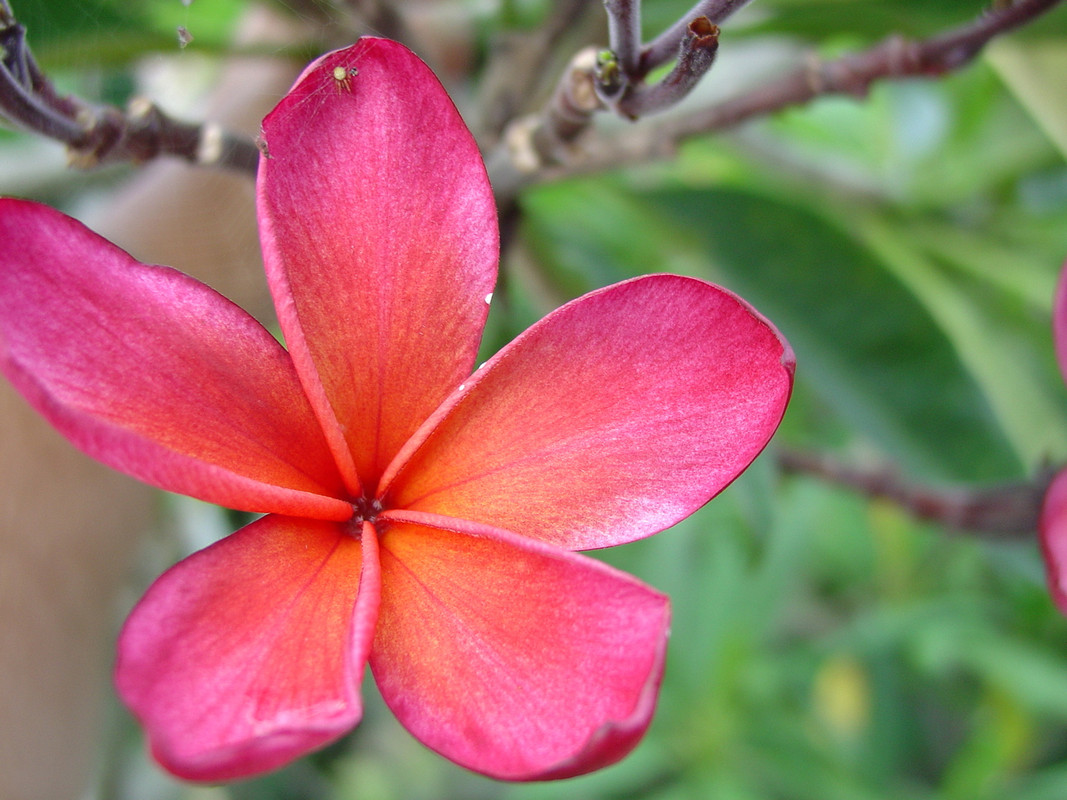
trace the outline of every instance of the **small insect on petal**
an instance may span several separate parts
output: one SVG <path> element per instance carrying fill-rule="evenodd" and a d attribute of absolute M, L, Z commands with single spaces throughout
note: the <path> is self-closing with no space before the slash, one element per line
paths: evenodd
<path fill-rule="evenodd" d="M 358 71 L 355 67 L 347 68 L 340 66 L 335 66 L 332 71 L 332 76 L 339 94 L 341 91 L 351 92 L 351 78 L 358 76 Z"/>

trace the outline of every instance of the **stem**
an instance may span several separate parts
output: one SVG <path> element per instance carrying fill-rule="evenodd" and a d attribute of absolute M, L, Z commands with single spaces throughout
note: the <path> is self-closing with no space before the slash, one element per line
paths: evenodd
<path fill-rule="evenodd" d="M 592 143 L 582 150 L 581 155 L 564 165 L 528 177 L 532 179 L 549 180 L 672 157 L 681 143 L 693 137 L 727 129 L 751 119 L 767 115 L 829 95 L 844 94 L 863 97 L 877 80 L 911 77 L 937 77 L 967 65 L 990 40 L 1026 24 L 1060 4 L 1064 0 L 1018 0 L 1014 4 L 1003 7 L 997 6 L 973 22 L 924 40 L 914 41 L 892 35 L 870 49 L 829 61 L 812 60 L 785 75 L 718 104 L 655 124 L 644 126 Z"/>
<path fill-rule="evenodd" d="M 23 129 L 66 144 L 72 165 L 89 169 L 108 162 L 131 161 L 141 162 L 164 155 L 176 156 L 198 165 L 223 167 L 255 175 L 259 153 L 252 140 L 228 133 L 212 122 L 198 125 L 176 121 L 145 100 L 132 101 L 127 114 L 109 106 L 95 107 L 75 98 L 59 96 L 35 60 L 25 40 L 25 29 L 15 18 L 7 0 L 0 0 L 0 117 Z"/>
<path fill-rule="evenodd" d="M 0 65 L 0 116 L 22 129 L 70 144 L 85 136 L 82 127 L 71 119 L 56 112 L 40 101 L 39 96 L 27 90 L 7 64 Z"/>
<path fill-rule="evenodd" d="M 917 518 L 939 523 L 950 529 L 980 532 L 999 538 L 1031 538 L 1037 530 L 1043 498 L 1056 471 L 1043 470 L 1030 481 L 979 488 L 933 488 L 904 480 L 894 470 L 883 467 L 858 467 L 845 464 L 827 455 L 779 448 L 777 455 L 779 465 L 785 472 L 810 475 L 853 490 L 865 496 L 890 500 Z"/>
<path fill-rule="evenodd" d="M 533 176 L 541 174 L 549 167 L 573 160 L 571 148 L 578 136 L 586 130 L 595 112 L 605 107 L 597 92 L 597 52 L 595 48 L 585 48 L 573 57 L 548 104 L 542 111 L 513 121 L 506 130 L 502 143 L 491 152 L 486 160 L 490 178 L 500 206 L 504 207 Z"/>
<path fill-rule="evenodd" d="M 719 23 L 752 0 L 700 0 L 692 8 L 669 28 L 644 47 L 641 53 L 636 74 L 642 77 L 652 70 L 675 57 L 693 20 L 705 17 L 713 24 Z"/>
<path fill-rule="evenodd" d="M 706 17 L 698 17 L 689 24 L 681 44 L 676 64 L 670 73 L 659 83 L 653 86 L 639 86 L 625 96 L 617 105 L 618 112 L 635 119 L 665 109 L 681 101 L 693 89 L 714 63 L 719 41 L 719 28 Z"/>
<path fill-rule="evenodd" d="M 614 53 L 625 75 L 632 75 L 636 72 L 640 55 L 641 35 L 640 12 L 640 0 L 603 0 L 608 17 L 609 47 Z"/>

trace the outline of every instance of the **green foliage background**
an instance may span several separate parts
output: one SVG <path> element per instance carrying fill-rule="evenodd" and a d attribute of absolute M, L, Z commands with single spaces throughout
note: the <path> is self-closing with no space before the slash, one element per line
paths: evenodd
<path fill-rule="evenodd" d="M 903 476 L 941 486 L 1024 478 L 1067 457 L 1067 394 L 1053 358 L 1049 321 L 1053 287 L 1067 248 L 1067 10 L 1060 7 L 1043 21 L 997 44 L 973 67 L 942 80 L 879 84 L 867 99 L 826 99 L 685 147 L 676 162 L 541 186 L 522 195 L 520 223 L 485 344 L 492 351 L 550 308 L 585 291 L 641 273 L 669 270 L 708 278 L 736 290 L 780 326 L 798 354 L 797 393 L 775 444 L 827 450 L 853 463 L 891 463 Z M 373 696 L 363 725 L 345 742 L 272 776 L 228 787 L 185 787 L 164 778 L 147 763 L 136 727 L 119 711 L 102 753 L 101 795 L 110 798 L 412 800 L 436 798 L 616 798 L 746 800 L 1059 800 L 1067 795 L 1067 627 L 1047 598 L 1035 538 L 995 543 L 914 521 L 892 504 L 865 499 L 812 478 L 780 475 L 770 450 L 723 495 L 673 530 L 602 556 L 673 596 L 675 624 L 659 712 L 645 742 L 622 764 L 585 778 L 545 785 L 503 785 L 472 776 L 414 743 Z M 200 55 L 223 58 L 243 0 L 34 2 L 14 4 L 45 67 L 61 84 L 112 102 L 129 93 L 131 65 L 144 54 L 175 51 L 174 26 L 188 25 Z M 745 24 L 726 25 L 722 51 L 759 42 L 771 52 L 810 48 L 833 55 L 862 47 L 893 31 L 924 36 L 975 18 L 981 6 L 969 0 L 758 0 Z M 125 172 L 49 175 L 0 189 L 64 204 Z M 496 5 L 456 3 L 483 33 L 537 25 L 546 3 L 502 1 Z M 649 0 L 643 7 L 651 35 L 685 12 L 690 0 Z M 0 159 L 26 145 L 22 136 L 0 137 Z M 706 79 L 720 87 L 733 78 L 725 64 Z"/>

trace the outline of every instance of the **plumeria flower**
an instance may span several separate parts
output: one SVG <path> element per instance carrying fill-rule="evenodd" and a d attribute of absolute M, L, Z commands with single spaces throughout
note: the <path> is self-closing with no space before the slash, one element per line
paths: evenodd
<path fill-rule="evenodd" d="M 416 738 L 458 764 L 499 779 L 526 780 L 572 776 L 614 763 L 634 747 L 651 721 L 664 664 L 669 624 L 668 598 L 638 580 L 577 552 L 649 537 L 690 514 L 733 480 L 764 447 L 781 419 L 792 387 L 793 353 L 769 323 L 735 295 L 702 281 L 670 275 L 646 276 L 590 293 L 542 319 L 472 374 L 496 272 L 498 237 L 494 200 L 476 144 L 443 89 L 425 65 L 396 42 L 367 39 L 315 61 L 265 120 L 256 198 L 266 272 L 287 349 L 249 315 L 203 284 L 168 268 L 144 265 L 66 216 L 38 204 L 0 200 L 0 360 L 5 375 L 33 406 L 78 447 L 105 463 L 158 487 L 265 516 L 171 568 L 148 589 L 121 631 L 115 675 L 118 692 L 146 729 L 154 757 L 186 780 L 224 781 L 268 771 L 341 737 L 361 720 L 360 683 L 367 663 L 388 706 Z"/>
<path fill-rule="evenodd" d="M 1063 470 L 1055 476 L 1046 492 L 1039 520 L 1040 539 L 1045 561 L 1048 582 L 1053 600 L 1063 613 L 1067 615 L 1067 470 Z M 1053 311 L 1053 338 L 1057 359 L 1062 373 L 1067 381 L 1067 265 L 1065 265 L 1055 293 Z"/>

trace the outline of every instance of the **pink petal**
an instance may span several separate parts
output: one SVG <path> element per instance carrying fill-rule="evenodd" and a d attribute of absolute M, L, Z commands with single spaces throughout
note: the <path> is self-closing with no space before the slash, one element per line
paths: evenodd
<path fill-rule="evenodd" d="M 0 368 L 29 403 L 80 449 L 113 467 L 160 487 L 244 510 L 284 512 L 322 518 L 347 519 L 351 506 L 336 499 L 342 490 L 341 480 L 286 352 L 254 319 L 206 286 L 174 270 L 143 265 L 69 217 L 36 203 L 0 199 Z"/>
<path fill-rule="evenodd" d="M 1053 316 L 1053 331 L 1055 350 L 1062 374 L 1067 380 L 1067 264 L 1065 264 L 1058 283 L 1054 299 Z"/>
<path fill-rule="evenodd" d="M 523 334 L 483 367 L 416 435 L 382 483 L 389 483 L 387 505 L 473 520 L 574 549 L 601 547 L 648 536 L 687 516 L 730 483 L 768 443 L 784 412 L 792 386 L 793 354 L 768 321 L 731 293 L 699 280 L 661 274 L 633 280 L 588 295 L 557 310 Z"/>
<path fill-rule="evenodd" d="M 163 766 L 181 778 L 214 782 L 232 780 L 270 770 L 333 740 L 351 729 L 361 719 L 359 684 L 372 637 L 380 590 L 375 536 L 368 524 L 361 542 L 342 524 L 268 516 L 179 563 L 156 581 L 130 615 L 121 634 L 115 680 L 122 698 L 147 729 L 154 755 Z"/>
<path fill-rule="evenodd" d="M 1067 471 L 1062 471 L 1055 477 L 1046 493 L 1039 521 L 1040 539 L 1045 562 L 1048 583 L 1052 597 L 1057 606 L 1063 613 L 1067 615 Z"/>
<path fill-rule="evenodd" d="M 353 493 L 358 490 L 354 469 L 371 492 L 380 474 L 408 437 L 471 370 L 495 277 L 498 243 L 494 200 L 477 147 L 439 82 L 422 62 L 398 43 L 362 38 L 355 46 L 326 55 L 312 66 L 262 125 L 267 155 L 261 161 L 258 186 L 259 213 L 267 271 L 287 342 L 339 460 L 353 455 L 346 477 Z"/>
<path fill-rule="evenodd" d="M 384 699 L 404 725 L 426 745 L 463 766 L 499 779 L 522 780 L 569 777 L 603 767 L 623 757 L 637 744 L 652 718 L 663 667 L 669 626 L 669 600 L 642 583 L 595 560 L 486 526 L 398 510 L 379 517 L 383 595 L 370 664 Z"/>

